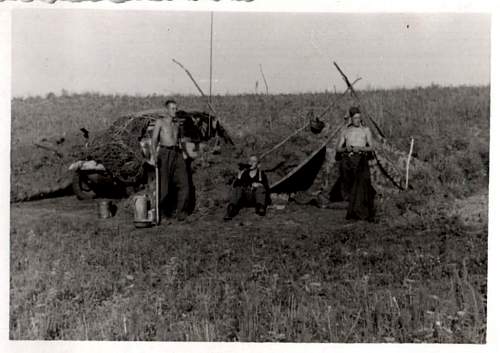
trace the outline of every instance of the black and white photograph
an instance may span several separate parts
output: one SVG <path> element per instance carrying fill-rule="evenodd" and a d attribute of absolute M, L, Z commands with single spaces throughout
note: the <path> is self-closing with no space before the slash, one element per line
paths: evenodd
<path fill-rule="evenodd" d="M 487 11 L 382 12 L 289 11 L 226 11 L 221 7 L 198 11 L 119 8 L 118 7 L 22 6 L 10 10 L 10 118 L 3 123 L 9 150 L 5 167 L 9 181 L 8 226 L 5 230 L 7 327 L 9 341 L 98 341 L 291 343 L 454 344 L 484 346 L 492 340 L 488 269 L 489 206 L 492 51 L 492 13 Z"/>

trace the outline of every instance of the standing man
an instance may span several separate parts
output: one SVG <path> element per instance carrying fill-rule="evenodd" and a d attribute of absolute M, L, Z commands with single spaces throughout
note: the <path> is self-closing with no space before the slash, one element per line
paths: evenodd
<path fill-rule="evenodd" d="M 184 160 L 179 133 L 179 124 L 174 120 L 177 109 L 176 101 L 170 100 L 165 101 L 166 112 L 166 116 L 157 120 L 153 131 L 152 140 L 152 149 L 155 154 L 155 160 L 159 169 L 160 179 L 159 205 L 162 213 L 167 217 L 171 216 L 172 202 L 176 200 L 176 216 L 177 220 L 182 221 L 187 217 L 189 206 L 189 199 L 190 195 L 189 186 L 190 182 L 187 166 Z"/>
<path fill-rule="evenodd" d="M 233 184 L 231 191 L 229 204 L 223 220 L 229 220 L 236 216 L 241 208 L 246 206 L 251 207 L 255 207 L 255 212 L 261 216 L 265 216 L 267 207 L 270 203 L 269 186 L 267 178 L 264 172 L 259 169 L 259 161 L 257 156 L 253 155 L 249 158 L 249 163 L 248 167 L 240 171 L 236 179 Z"/>
<path fill-rule="evenodd" d="M 374 203 L 375 191 L 371 184 L 370 171 L 368 161 L 372 156 L 373 150 L 373 142 L 371 132 L 369 128 L 361 124 L 361 113 L 358 107 L 350 107 L 349 112 L 351 123 L 341 133 L 337 146 L 337 152 L 340 156 L 340 178 L 334 186 L 331 193 L 330 198 L 336 201 L 342 200 L 349 202 L 348 211 L 346 217 L 348 219 L 355 219 L 372 220 L 374 216 Z"/>

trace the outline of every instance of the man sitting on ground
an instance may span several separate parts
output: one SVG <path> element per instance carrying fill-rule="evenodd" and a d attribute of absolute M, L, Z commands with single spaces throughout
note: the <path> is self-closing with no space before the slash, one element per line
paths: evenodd
<path fill-rule="evenodd" d="M 231 190 L 230 199 L 226 214 L 223 220 L 229 220 L 236 216 L 242 207 L 255 207 L 255 212 L 261 216 L 265 216 L 267 206 L 269 203 L 269 186 L 267 178 L 264 172 L 259 169 L 259 161 L 257 156 L 254 155 L 249 158 L 249 166 L 241 171 L 239 173 L 236 180 L 234 182 Z"/>

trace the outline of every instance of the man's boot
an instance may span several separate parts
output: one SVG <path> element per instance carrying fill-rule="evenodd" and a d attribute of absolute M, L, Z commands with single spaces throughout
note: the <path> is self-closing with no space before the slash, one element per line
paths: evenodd
<path fill-rule="evenodd" d="M 177 221 L 179 222 L 183 222 L 185 221 L 187 217 L 187 213 L 180 211 L 182 212 L 177 212 L 176 217 Z"/>
<path fill-rule="evenodd" d="M 223 219 L 227 221 L 230 220 L 235 216 L 237 212 L 236 213 L 236 208 L 233 204 L 229 204 L 227 207 L 226 213 Z"/>
<path fill-rule="evenodd" d="M 258 214 L 260 216 L 265 216 L 266 214 L 266 208 L 265 206 L 261 204 L 257 204 L 255 210 L 256 214 Z"/>

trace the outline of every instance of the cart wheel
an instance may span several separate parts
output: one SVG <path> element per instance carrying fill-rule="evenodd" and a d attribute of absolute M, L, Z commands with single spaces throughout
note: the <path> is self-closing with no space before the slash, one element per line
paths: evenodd
<path fill-rule="evenodd" d="M 87 173 L 75 172 L 73 176 L 72 185 L 73 190 L 76 196 L 80 200 L 85 200 L 92 199 L 96 197 L 96 192 L 92 188 L 90 184 Z"/>

